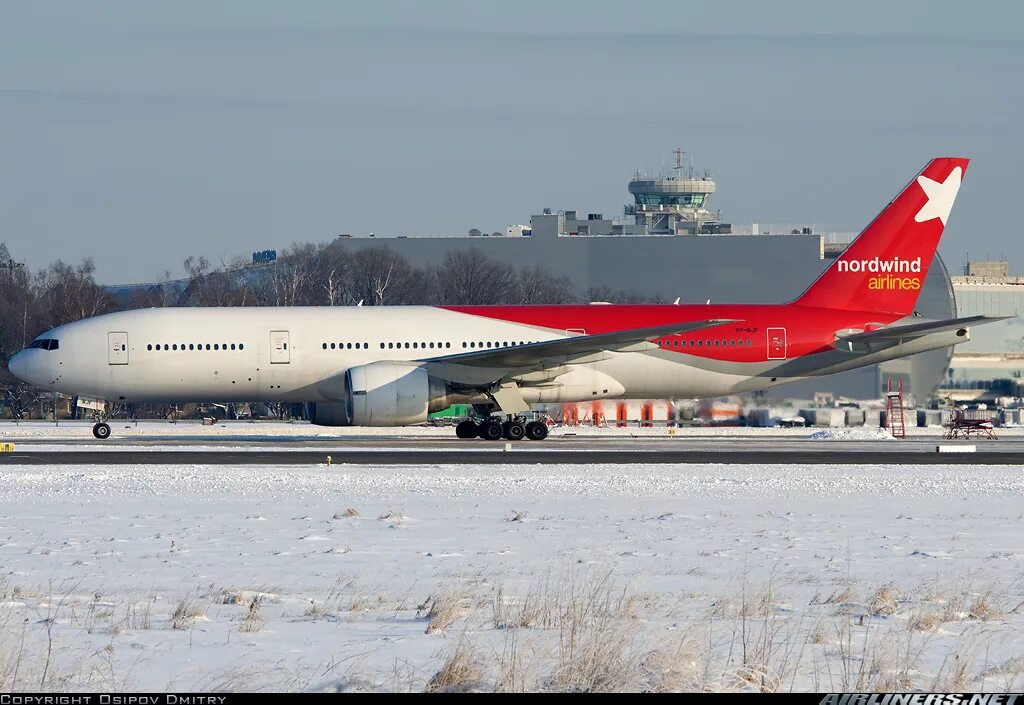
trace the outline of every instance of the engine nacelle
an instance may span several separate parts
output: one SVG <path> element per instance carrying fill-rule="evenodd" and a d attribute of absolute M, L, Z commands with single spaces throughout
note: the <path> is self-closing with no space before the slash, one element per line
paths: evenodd
<path fill-rule="evenodd" d="M 315 402 L 317 403 L 306 403 L 306 417 L 312 424 L 322 426 L 352 426 L 347 403 L 343 402 Z"/>
<path fill-rule="evenodd" d="M 381 361 L 350 368 L 346 374 L 346 403 L 350 424 L 358 426 L 400 426 L 424 423 L 429 413 L 441 410 L 460 400 L 461 395 L 453 395 L 445 380 L 429 375 L 426 369 L 413 363 Z"/>

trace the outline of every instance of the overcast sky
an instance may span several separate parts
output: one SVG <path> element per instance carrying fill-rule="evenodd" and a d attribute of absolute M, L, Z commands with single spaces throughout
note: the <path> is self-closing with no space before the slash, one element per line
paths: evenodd
<path fill-rule="evenodd" d="M 720 182 L 714 205 L 734 224 L 807 222 L 838 231 L 860 230 L 932 155 L 968 156 L 973 159 L 940 250 L 953 270 L 965 259 L 1006 258 L 1024 275 L 1024 239 L 1017 207 L 1024 142 L 1024 4 L 1016 2 L 724 2 L 465 1 L 281 2 L 0 2 L 0 240 L 34 269 L 58 258 L 94 257 L 103 283 L 133 282 L 181 274 L 184 256 L 202 253 L 214 260 L 299 241 L 330 240 L 340 232 L 419 235 L 462 234 L 472 227 L 490 231 L 527 220 L 543 207 L 620 214 L 632 172 L 670 164 L 670 150 L 680 145 Z"/>

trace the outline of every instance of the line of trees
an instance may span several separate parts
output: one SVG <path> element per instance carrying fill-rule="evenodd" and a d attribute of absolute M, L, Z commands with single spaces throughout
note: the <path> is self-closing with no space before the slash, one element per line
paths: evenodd
<path fill-rule="evenodd" d="M 613 291 L 605 287 L 580 292 L 566 277 L 553 274 L 540 265 L 519 269 L 490 258 L 477 249 L 451 251 L 438 266 L 416 266 L 384 243 L 352 252 L 341 247 L 318 243 L 297 243 L 284 250 L 274 265 L 253 268 L 242 258 L 214 265 L 203 256 L 190 256 L 183 262 L 186 278 L 172 281 L 168 272 L 158 284 L 130 288 L 127 293 L 110 290 L 94 281 L 95 264 L 89 257 L 74 265 L 59 260 L 34 273 L 21 266 L 0 267 L 0 415 L 23 419 L 34 409 L 39 409 L 48 395 L 15 379 L 6 368 L 8 360 L 41 333 L 56 326 L 112 311 L 150 307 L 193 306 L 322 306 L 422 304 L 467 305 L 576 303 L 596 300 L 633 304 L 648 300 L 633 293 Z M 11 262 L 11 255 L 6 244 L 0 242 L 0 265 Z"/>

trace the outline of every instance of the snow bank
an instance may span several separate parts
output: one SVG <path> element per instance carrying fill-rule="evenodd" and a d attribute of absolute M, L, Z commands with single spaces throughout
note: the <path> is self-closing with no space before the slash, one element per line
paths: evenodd
<path fill-rule="evenodd" d="M 875 440 L 894 440 L 893 436 L 885 429 L 874 427 L 839 427 L 826 429 L 812 433 L 806 437 L 812 440 L 856 440 L 860 441 Z"/>

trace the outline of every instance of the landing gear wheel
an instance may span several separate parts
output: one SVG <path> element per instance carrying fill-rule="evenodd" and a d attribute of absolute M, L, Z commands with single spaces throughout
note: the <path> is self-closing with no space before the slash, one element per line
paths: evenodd
<path fill-rule="evenodd" d="M 502 425 L 503 429 L 503 437 L 508 440 L 513 441 L 517 441 L 523 439 L 526 433 L 526 427 L 521 421 L 515 420 L 506 422 Z"/>
<path fill-rule="evenodd" d="M 546 424 L 541 421 L 531 421 L 525 425 L 525 435 L 529 440 L 540 441 L 545 439 L 548 434 L 548 429 Z"/>
<path fill-rule="evenodd" d="M 92 431 L 95 438 L 102 440 L 109 438 L 111 431 L 110 426 L 104 422 L 98 422 L 93 427 Z"/>
<path fill-rule="evenodd" d="M 478 426 L 473 420 L 464 420 L 457 425 L 455 430 L 457 438 L 464 439 L 470 439 L 478 437 Z"/>
<path fill-rule="evenodd" d="M 502 424 L 497 421 L 485 421 L 479 425 L 478 430 L 479 437 L 485 440 L 494 441 L 501 440 L 503 433 Z"/>

